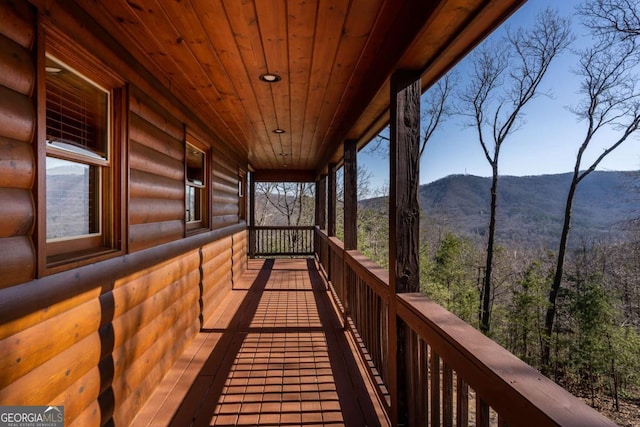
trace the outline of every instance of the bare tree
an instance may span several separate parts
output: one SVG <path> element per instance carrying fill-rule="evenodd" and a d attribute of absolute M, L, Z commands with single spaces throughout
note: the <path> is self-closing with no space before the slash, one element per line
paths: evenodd
<path fill-rule="evenodd" d="M 636 0 L 588 0 L 578 9 L 580 14 L 584 16 L 585 24 L 595 32 L 601 35 L 607 34 L 626 39 L 640 36 L 640 3 Z"/>
<path fill-rule="evenodd" d="M 256 196 L 260 199 L 256 201 L 255 206 L 255 219 L 256 225 L 261 226 L 266 225 L 267 221 L 269 217 L 269 210 L 270 205 L 269 198 L 271 194 L 275 188 L 275 183 L 263 182 L 257 182 L 256 185 Z"/>
<path fill-rule="evenodd" d="M 428 142 L 440 125 L 453 115 L 454 111 L 451 101 L 451 94 L 458 81 L 458 75 L 454 70 L 444 76 L 422 96 L 421 103 L 421 125 L 423 129 L 421 139 L 420 157 L 422 157 Z"/>
<path fill-rule="evenodd" d="M 421 135 L 420 150 L 420 156 L 422 156 L 429 141 L 439 126 L 455 113 L 451 101 L 453 90 L 459 80 L 457 72 L 455 70 L 446 74 L 424 93 L 421 99 L 421 126 L 423 130 Z M 368 151 L 374 153 L 379 153 L 384 155 L 388 155 L 388 128 L 386 128 L 371 141 Z"/>
<path fill-rule="evenodd" d="M 336 176 L 336 234 L 340 239 L 344 239 L 344 168 L 340 167 L 337 171 Z M 357 168 L 357 199 L 360 200 L 366 199 L 372 196 L 371 182 L 372 174 L 365 165 L 359 164 Z M 357 212 L 359 223 L 362 219 L 362 210 L 359 208 Z"/>
<path fill-rule="evenodd" d="M 565 206 L 564 218 L 553 282 L 549 295 L 548 308 L 545 318 L 545 340 L 542 358 L 543 369 L 548 370 L 550 363 L 550 352 L 551 340 L 556 314 L 556 300 L 562 284 L 566 252 L 571 224 L 573 203 L 578 185 L 612 152 L 640 129 L 640 89 L 636 73 L 638 69 L 637 46 L 636 39 L 628 37 L 621 39 L 610 33 L 601 33 L 595 45 L 580 52 L 580 60 L 575 72 L 581 79 L 580 92 L 583 96 L 583 101 L 571 109 L 578 119 L 586 124 L 585 133 L 577 152 L 573 173 Z M 598 134 L 607 129 L 614 135 L 608 145 L 591 163 L 583 164 L 585 152 Z"/>
<path fill-rule="evenodd" d="M 289 226 L 312 225 L 314 216 L 313 214 L 314 210 L 313 187 L 310 183 L 298 182 L 293 183 L 289 182 L 280 182 L 276 183 L 257 183 L 256 193 L 264 198 L 264 202 L 261 207 L 257 208 L 259 214 L 256 219 L 257 225 L 264 225 L 269 219 L 270 225 L 284 225 Z"/>
<path fill-rule="evenodd" d="M 505 40 L 495 44 L 485 44 L 478 49 L 473 58 L 473 70 L 470 77 L 470 82 L 465 91 L 460 95 L 462 114 L 470 117 L 469 125 L 477 130 L 478 138 L 486 159 L 492 169 L 491 206 L 483 287 L 481 298 L 480 329 L 487 334 L 490 329 L 493 259 L 495 238 L 498 191 L 499 161 L 501 149 L 507 138 L 523 124 L 523 109 L 538 94 L 539 86 L 551 63 L 556 56 L 568 47 L 572 40 L 569 20 L 561 17 L 554 10 L 546 9 L 537 16 L 534 25 L 528 29 L 521 28 L 514 31 L 508 31 Z"/>

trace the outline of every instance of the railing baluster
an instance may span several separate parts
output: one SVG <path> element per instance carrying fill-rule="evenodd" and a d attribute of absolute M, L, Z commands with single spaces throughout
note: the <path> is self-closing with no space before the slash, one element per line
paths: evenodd
<path fill-rule="evenodd" d="M 427 343 L 422 339 L 420 337 L 420 356 L 418 360 L 418 364 L 420 373 L 420 399 L 419 403 L 422 410 L 421 416 L 418 425 L 428 425 L 429 415 L 429 351 Z"/>
<path fill-rule="evenodd" d="M 490 423 L 490 417 L 489 406 L 484 402 L 480 396 L 476 392 L 476 427 L 489 427 Z"/>
<path fill-rule="evenodd" d="M 406 361 L 398 361 L 405 364 L 405 388 L 404 392 L 408 407 L 404 409 L 407 413 L 407 421 L 408 425 L 418 425 L 418 411 L 416 387 L 415 381 L 418 376 L 416 367 L 417 357 L 417 347 L 415 344 L 417 340 L 417 336 L 415 332 L 407 326 L 403 324 L 397 327 L 402 327 L 405 333 L 405 353 Z"/>
<path fill-rule="evenodd" d="M 441 408 L 440 399 L 440 357 L 431 346 L 431 362 L 430 367 L 431 389 L 431 426 L 440 426 L 440 421 Z"/>
<path fill-rule="evenodd" d="M 453 425 L 453 372 L 450 366 L 445 362 L 443 364 L 443 427 L 452 427 Z"/>
<path fill-rule="evenodd" d="M 468 427 L 468 386 L 464 380 L 458 374 L 457 379 L 456 408 L 456 423 L 457 427 Z"/>

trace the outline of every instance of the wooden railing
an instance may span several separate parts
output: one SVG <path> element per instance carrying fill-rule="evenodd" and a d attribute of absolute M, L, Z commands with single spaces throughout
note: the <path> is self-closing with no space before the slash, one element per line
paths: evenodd
<path fill-rule="evenodd" d="M 251 244 L 250 253 L 251 256 L 309 256 L 313 255 L 315 251 L 314 244 L 314 226 L 256 226 L 250 228 L 251 237 L 250 240 Z"/>
<path fill-rule="evenodd" d="M 391 403 L 387 386 L 390 382 L 389 349 L 389 299 L 388 272 L 356 251 L 345 251 L 344 256 L 345 261 L 344 284 L 345 292 L 344 303 L 346 314 L 346 321 L 354 335 L 362 354 L 369 366 L 369 373 L 379 386 L 377 390 L 381 399 L 389 409 Z"/>
<path fill-rule="evenodd" d="M 410 426 L 578 426 L 614 426 L 616 425 L 469 325 L 422 294 L 395 294 L 389 287 L 389 274 L 357 251 L 345 251 L 337 239 L 326 236 L 323 230 L 316 229 L 316 254 L 328 276 L 347 328 L 359 345 L 379 394 L 387 406 L 389 419 Z M 403 373 L 403 378 L 398 378 L 398 372 Z M 329 256 L 323 255 L 326 247 Z"/>
<path fill-rule="evenodd" d="M 344 271 L 344 261 L 343 257 L 344 251 L 342 242 L 338 239 L 334 237 L 330 237 L 328 240 L 328 249 L 329 268 L 328 276 L 329 280 L 332 284 L 338 298 L 342 303 L 346 302 L 346 291 L 344 285 L 344 279 L 343 275 Z"/>
<path fill-rule="evenodd" d="M 326 231 L 322 230 L 318 227 L 316 227 L 314 233 L 314 241 L 315 253 L 317 257 L 318 262 L 321 268 L 325 269 L 324 272 L 328 278 L 328 272 L 325 268 L 329 265 L 329 256 L 328 239 Z"/>

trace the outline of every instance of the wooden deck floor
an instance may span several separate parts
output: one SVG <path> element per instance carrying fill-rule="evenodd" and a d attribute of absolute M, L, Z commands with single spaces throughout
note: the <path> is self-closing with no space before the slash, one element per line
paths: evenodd
<path fill-rule="evenodd" d="M 313 426 L 320 425 L 343 426 L 372 426 L 388 424 L 356 354 L 354 345 L 342 328 L 324 281 L 313 260 L 251 260 L 247 272 L 221 307 L 217 316 L 204 325 L 203 331 L 135 420 L 135 425 L 209 426 Z"/>

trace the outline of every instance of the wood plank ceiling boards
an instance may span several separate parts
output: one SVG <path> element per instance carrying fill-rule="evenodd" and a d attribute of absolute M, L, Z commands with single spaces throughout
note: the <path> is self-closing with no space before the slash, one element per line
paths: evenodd
<path fill-rule="evenodd" d="M 389 80 L 392 73 L 403 68 L 421 71 L 423 90 L 430 86 L 518 7 L 524 0 L 231 0 L 190 0 L 174 1 L 152 0 L 74 0 L 90 15 L 181 100 L 225 143 L 257 170 L 304 170 L 315 174 L 325 170 L 327 163 L 339 161 L 342 155 L 342 142 L 346 139 L 356 140 L 361 147 L 387 124 L 389 115 Z M 262 82 L 258 77 L 267 73 L 278 75 L 280 80 L 273 83 Z"/>

